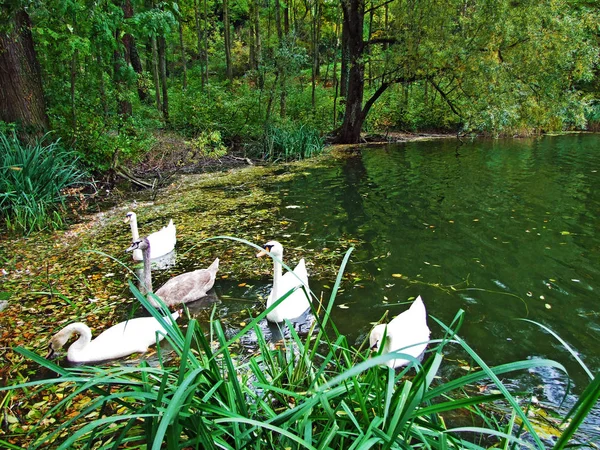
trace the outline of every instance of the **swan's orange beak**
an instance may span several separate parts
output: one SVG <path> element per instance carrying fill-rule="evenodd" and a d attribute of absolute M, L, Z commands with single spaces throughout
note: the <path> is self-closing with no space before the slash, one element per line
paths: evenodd
<path fill-rule="evenodd" d="M 256 257 L 261 257 L 267 255 L 268 255 L 268 251 L 265 249 L 262 250 L 256 254 Z"/>
<path fill-rule="evenodd" d="M 130 217 L 128 216 L 126 216 L 123 220 L 124 223 L 128 223 L 130 221 Z"/>

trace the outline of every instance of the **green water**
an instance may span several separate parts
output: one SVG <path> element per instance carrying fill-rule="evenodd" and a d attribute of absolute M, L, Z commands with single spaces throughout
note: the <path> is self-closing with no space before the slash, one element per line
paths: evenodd
<path fill-rule="evenodd" d="M 339 330 L 358 343 L 387 310 L 394 316 L 408 307 L 400 303 L 421 294 L 429 314 L 448 324 L 460 308 L 466 311 L 466 319 L 459 333 L 491 365 L 524 358 L 543 357 L 555 359 L 565 365 L 580 388 L 588 382 L 583 371 L 555 339 L 534 325 L 514 319 L 527 318 L 550 327 L 572 346 L 592 371 L 600 368 L 600 308 L 597 292 L 600 288 L 598 216 L 600 205 L 600 135 L 580 134 L 530 139 L 460 142 L 451 139 L 364 148 L 345 158 L 333 158 L 317 168 L 308 168 L 305 175 L 270 187 L 281 199 L 281 207 L 272 213 L 292 224 L 283 236 L 273 236 L 286 244 L 313 249 L 327 248 L 341 236 L 359 241 L 347 270 L 361 280 L 345 287 L 336 300 L 344 308 L 335 308 L 334 320 Z M 222 283 L 217 289 L 219 294 L 249 297 L 248 293 Z M 327 292 L 327 281 L 315 280 L 311 286 L 316 293 Z M 431 319 L 432 337 L 440 337 L 440 330 Z"/>

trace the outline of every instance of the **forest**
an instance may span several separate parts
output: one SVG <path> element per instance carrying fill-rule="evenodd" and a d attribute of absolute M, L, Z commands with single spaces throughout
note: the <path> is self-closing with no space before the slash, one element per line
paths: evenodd
<path fill-rule="evenodd" d="M 466 135 L 513 136 L 568 130 L 594 129 L 600 121 L 600 85 L 598 69 L 600 9 L 595 2 L 582 0 L 452 0 L 445 2 L 430 0 L 262 0 L 185 0 L 161 2 L 154 0 L 19 0 L 3 2 L 0 12 L 0 132 L 8 136 L 15 132 L 22 140 L 49 134 L 77 153 L 89 170 L 103 172 L 150 152 L 166 134 L 204 154 L 217 157 L 232 149 L 247 155 L 271 160 L 307 157 L 326 142 L 359 143 L 366 133 L 384 135 L 395 131 L 444 132 Z"/>

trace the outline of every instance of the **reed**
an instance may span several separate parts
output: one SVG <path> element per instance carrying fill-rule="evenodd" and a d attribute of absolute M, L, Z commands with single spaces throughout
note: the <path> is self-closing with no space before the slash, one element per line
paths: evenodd
<path fill-rule="evenodd" d="M 57 229 L 63 225 L 64 189 L 81 182 L 85 174 L 78 167 L 78 158 L 74 153 L 61 147 L 59 140 L 47 144 L 48 134 L 31 145 L 22 144 L 14 134 L 10 138 L 0 132 L 0 214 L 8 229 L 28 233 L 48 228 Z"/>
<path fill-rule="evenodd" d="M 317 155 L 323 152 L 324 148 L 324 142 L 318 131 L 303 125 L 296 128 L 290 128 L 274 126 L 268 127 L 265 131 L 262 144 L 261 155 L 263 159 L 274 162 L 279 161 L 288 161 L 306 159 Z"/>
<path fill-rule="evenodd" d="M 24 348 L 17 349 L 20 353 L 57 374 L 56 378 L 26 382 L 0 390 L 36 390 L 63 386 L 63 397 L 38 421 L 42 425 L 55 415 L 69 411 L 67 418 L 53 429 L 37 426 L 24 438 L 32 449 L 52 446 L 60 449 L 81 448 L 109 449 L 128 448 L 176 449 L 187 448 L 218 449 L 264 448 L 349 449 L 378 448 L 481 449 L 496 446 L 504 448 L 546 448 L 527 415 L 528 397 L 510 391 L 500 379 L 504 374 L 544 366 L 565 370 L 558 362 L 541 359 L 522 360 L 490 368 L 457 334 L 465 313 L 459 311 L 449 327 L 437 321 L 445 335 L 431 342 L 423 364 L 416 361 L 397 372 L 381 364 L 388 360 L 407 356 L 397 352 L 374 356 L 352 346 L 337 330 L 330 316 L 350 254 L 350 249 L 344 257 L 330 297 L 323 305 L 310 291 L 316 321 L 307 338 L 300 337 L 288 322 L 290 334 L 281 347 L 274 348 L 265 339 L 258 324 L 278 302 L 253 319 L 233 337 L 228 339 L 219 320 L 211 320 L 210 329 L 202 330 L 195 319 L 190 319 L 185 329 L 163 315 L 167 311 L 156 309 L 130 282 L 130 288 L 135 297 L 168 331 L 166 338 L 176 355 L 168 355 L 159 349 L 159 363 L 155 368 L 143 363 L 135 367 L 89 367 L 63 368 Z M 438 374 L 444 361 L 444 350 L 448 345 L 461 346 L 479 368 L 454 379 L 440 381 Z M 557 442 L 555 449 L 562 449 L 598 398 L 599 382 L 597 376 L 573 410 L 571 424 L 565 430 L 565 439 Z M 243 335 L 252 331 L 257 335 L 257 353 L 247 358 L 235 356 L 235 349 Z M 452 428 L 450 419 L 457 413 L 470 415 L 477 426 Z M 470 385 L 492 381 L 498 392 L 471 394 Z M 91 401 L 73 413 L 72 403 L 82 393 L 90 397 Z M 509 408 L 509 416 L 499 417 L 493 412 L 498 402 Z M 258 247 L 250 242 L 234 238 L 226 238 Z"/>

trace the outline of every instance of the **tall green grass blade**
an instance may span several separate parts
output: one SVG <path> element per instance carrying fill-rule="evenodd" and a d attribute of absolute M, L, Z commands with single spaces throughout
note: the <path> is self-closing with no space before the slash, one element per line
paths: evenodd
<path fill-rule="evenodd" d="M 523 321 L 531 323 L 543 329 L 550 334 L 562 344 L 564 348 L 568 351 L 579 364 L 583 369 L 591 380 L 594 380 L 594 375 L 588 368 L 578 355 L 576 351 L 571 348 L 566 342 L 551 329 L 537 322 L 533 321 L 529 319 L 516 319 Z"/>
<path fill-rule="evenodd" d="M 498 377 L 477 354 L 473 351 L 469 345 L 460 338 L 457 334 L 453 334 L 453 339 L 457 341 L 461 346 L 482 369 L 501 392 L 517 414 L 527 429 L 530 433 L 538 448 L 543 449 L 544 445 L 527 416 L 524 414 L 515 398 L 510 393 Z M 449 328 L 439 321 L 434 319 L 444 330 L 449 331 Z"/>
<path fill-rule="evenodd" d="M 566 429 L 562 433 L 552 449 L 556 450 L 560 450 L 568 446 L 575 433 L 583 423 L 591 410 L 597 406 L 600 395 L 600 372 L 589 385 L 588 385 L 575 404 L 571 409 L 563 420 L 564 423 L 571 417 L 571 421 Z"/>

